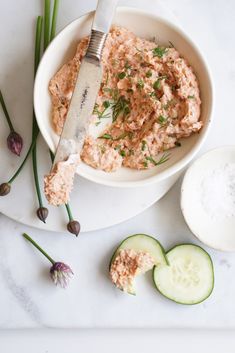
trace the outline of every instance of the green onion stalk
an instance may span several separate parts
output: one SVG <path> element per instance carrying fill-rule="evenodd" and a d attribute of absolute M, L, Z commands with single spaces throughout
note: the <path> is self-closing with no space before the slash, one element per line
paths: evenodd
<path fill-rule="evenodd" d="M 33 111 L 32 141 L 24 159 L 19 167 L 12 177 L 7 182 L 0 185 L 0 196 L 4 196 L 8 194 L 11 189 L 11 185 L 18 175 L 19 175 L 32 151 L 33 168 L 35 184 L 39 205 L 37 212 L 38 218 L 44 222 L 48 215 L 48 209 L 45 207 L 43 205 L 39 182 L 37 166 L 37 150 L 36 146 L 39 129 L 36 120 L 35 114 Z M 55 34 L 59 3 L 59 0 L 54 0 L 54 6 L 52 20 L 52 27 L 50 32 L 50 0 L 45 0 L 44 5 L 45 16 L 44 31 L 44 51 L 50 42 L 50 40 L 54 38 Z M 40 60 L 41 47 L 42 33 L 42 26 L 43 20 L 42 16 L 38 16 L 37 20 L 36 29 L 35 47 L 34 68 L 34 77 L 36 74 L 37 70 Z M 5 114 L 11 131 L 14 130 L 10 120 L 4 103 L 3 98 L 1 101 L 3 108 Z"/>
<path fill-rule="evenodd" d="M 48 216 L 48 210 L 45 206 L 44 208 L 41 192 L 38 174 L 37 157 L 37 141 L 39 130 L 35 116 L 35 112 L 33 112 L 32 140 L 36 139 L 36 141 L 32 149 L 32 160 L 34 179 L 35 185 L 39 206 L 37 210 L 37 215 L 40 220 L 45 223 Z M 44 3 L 44 43 L 43 47 L 44 51 L 45 51 L 50 41 L 50 16 L 51 4 L 50 0 L 45 0 Z M 42 28 L 37 25 L 37 31 L 40 30 L 40 37 L 36 35 L 35 56 L 34 73 L 34 77 L 35 77 L 39 63 L 40 59 L 41 40 Z M 39 43 L 36 41 L 39 40 Z"/>
<path fill-rule="evenodd" d="M 43 47 L 44 51 L 45 51 L 51 40 L 55 37 L 57 17 L 58 15 L 59 0 L 54 0 L 54 5 L 52 19 L 52 26 L 50 25 L 51 1 L 49 0 L 45 0 L 44 3 L 44 43 Z M 34 178 L 39 207 L 37 210 L 37 215 L 39 219 L 45 223 L 46 219 L 48 216 L 48 210 L 43 204 L 40 187 L 38 175 L 37 158 L 37 143 L 36 141 L 32 149 L 32 158 Z M 37 69 L 40 59 L 40 46 L 41 40 L 38 47 L 36 44 L 35 51 L 35 62 L 34 75 L 36 75 Z M 33 118 L 32 140 L 37 139 L 39 130 L 34 112 Z"/>

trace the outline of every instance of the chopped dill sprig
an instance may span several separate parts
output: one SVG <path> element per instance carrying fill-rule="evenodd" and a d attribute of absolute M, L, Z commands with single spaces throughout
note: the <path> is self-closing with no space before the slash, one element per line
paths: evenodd
<path fill-rule="evenodd" d="M 158 161 L 157 161 L 151 156 L 149 156 L 145 157 L 147 161 L 149 161 L 156 166 L 158 166 L 168 161 L 170 157 L 170 153 L 164 153 Z"/>

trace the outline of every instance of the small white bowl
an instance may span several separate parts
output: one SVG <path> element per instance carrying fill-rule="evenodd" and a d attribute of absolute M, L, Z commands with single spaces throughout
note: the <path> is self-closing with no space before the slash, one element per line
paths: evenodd
<path fill-rule="evenodd" d="M 184 177 L 181 190 L 181 207 L 185 220 L 193 234 L 203 243 L 215 249 L 223 251 L 235 251 L 235 214 L 230 213 L 225 213 L 223 209 L 223 204 L 219 204 L 219 208 L 216 206 L 219 200 L 223 199 L 223 186 L 215 191 L 209 202 L 205 202 L 205 194 L 203 190 L 212 186 L 212 192 L 214 189 L 212 177 L 213 177 L 213 173 L 218 173 L 218 168 L 223 167 L 231 163 L 235 164 L 235 146 L 226 146 L 214 149 L 206 153 L 194 162 L 187 171 Z M 207 177 L 207 182 L 205 185 L 205 177 Z M 212 180 L 210 184 L 208 184 L 208 180 Z M 210 204 L 212 200 L 215 204 Z M 218 190 L 220 193 L 218 196 Z"/>
<path fill-rule="evenodd" d="M 202 111 L 201 118 L 204 124 L 203 128 L 199 134 L 195 134 L 187 139 L 183 140 L 182 147 L 171 150 L 171 157 L 169 161 L 161 165 L 148 170 L 138 171 L 126 168 L 122 168 L 114 173 L 108 173 L 94 169 L 84 163 L 80 164 L 77 170 L 79 175 L 89 180 L 105 185 L 117 187 L 136 187 L 162 181 L 171 178 L 184 168 L 193 158 L 202 145 L 207 135 L 210 123 L 210 119 L 212 112 L 212 86 L 208 68 L 198 49 L 180 28 L 154 15 L 136 9 L 128 8 L 118 8 L 113 22 L 132 30 L 136 35 L 146 38 L 151 38 L 155 36 L 160 44 L 167 45 L 171 41 L 183 56 L 187 59 L 194 69 L 199 81 L 201 94 L 202 106 Z M 48 90 L 48 85 L 51 78 L 62 65 L 74 56 L 77 43 L 81 38 L 89 34 L 90 30 L 93 13 L 89 13 L 79 18 L 71 23 L 60 32 L 50 45 L 43 56 L 39 66 L 35 81 L 34 94 L 34 105 L 37 121 L 42 134 L 50 149 L 54 152 L 59 140 L 51 125 L 51 102 Z"/>

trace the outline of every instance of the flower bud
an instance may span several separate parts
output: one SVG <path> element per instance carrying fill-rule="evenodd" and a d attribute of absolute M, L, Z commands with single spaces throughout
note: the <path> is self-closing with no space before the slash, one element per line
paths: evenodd
<path fill-rule="evenodd" d="M 0 186 L 0 196 L 5 196 L 9 193 L 11 189 L 11 185 L 8 183 L 2 183 Z"/>
<path fill-rule="evenodd" d="M 55 262 L 52 266 L 50 270 L 50 272 L 51 278 L 54 283 L 54 284 L 59 285 L 63 288 L 66 288 L 69 282 L 69 278 L 73 275 L 73 272 L 71 268 L 67 265 L 61 262 Z"/>
<path fill-rule="evenodd" d="M 48 209 L 44 207 L 39 207 L 41 208 L 38 208 L 36 213 L 37 213 L 38 218 L 43 222 L 46 223 L 46 218 L 48 217 L 48 213 L 49 213 Z"/>
<path fill-rule="evenodd" d="M 21 151 L 23 146 L 23 140 L 19 134 L 14 131 L 11 131 L 7 139 L 7 145 L 10 151 L 15 154 L 19 156 L 20 156 Z"/>
<path fill-rule="evenodd" d="M 76 235 L 77 237 L 80 232 L 80 223 L 77 221 L 73 220 L 71 221 L 67 224 L 67 230 L 71 233 Z"/>

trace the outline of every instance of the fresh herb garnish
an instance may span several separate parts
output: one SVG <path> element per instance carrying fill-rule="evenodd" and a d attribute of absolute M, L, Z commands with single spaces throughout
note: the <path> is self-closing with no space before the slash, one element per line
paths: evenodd
<path fill-rule="evenodd" d="M 126 61 L 124 66 L 126 70 L 131 69 L 131 66 L 128 61 Z"/>
<path fill-rule="evenodd" d="M 106 133 L 103 135 L 98 138 L 100 138 L 109 139 L 115 141 L 117 141 L 123 139 L 128 136 L 129 138 L 130 136 L 130 132 L 127 132 L 125 131 L 117 137 L 115 138 L 111 135 Z"/>
<path fill-rule="evenodd" d="M 124 150 L 120 150 L 120 152 L 119 152 L 122 157 L 125 157 L 126 156 L 126 152 Z"/>
<path fill-rule="evenodd" d="M 105 133 L 105 134 L 99 137 L 99 139 L 109 139 L 113 140 L 113 137 L 109 134 Z"/>
<path fill-rule="evenodd" d="M 152 91 L 154 92 L 149 93 L 149 96 L 155 98 L 157 98 L 156 93 L 157 92 Z"/>
<path fill-rule="evenodd" d="M 168 49 L 164 47 L 157 47 L 152 50 L 154 58 L 156 56 L 160 58 L 162 58 L 165 53 L 166 53 Z"/>
<path fill-rule="evenodd" d="M 152 163 L 156 166 L 160 165 L 168 161 L 170 156 L 170 154 L 168 153 L 164 153 L 161 158 L 157 161 L 151 156 L 148 156 L 147 155 L 146 160 L 151 162 Z"/>
<path fill-rule="evenodd" d="M 159 90 L 161 87 L 161 83 L 159 79 L 153 83 L 153 87 L 155 90 Z"/>
<path fill-rule="evenodd" d="M 120 80 L 124 78 L 125 78 L 126 74 L 125 72 L 120 72 L 118 75 L 118 77 Z"/>
<path fill-rule="evenodd" d="M 167 118 L 162 115 L 161 114 L 158 118 L 158 122 L 162 125 L 164 125 L 166 123 L 167 119 Z"/>
<path fill-rule="evenodd" d="M 104 109 L 105 107 L 107 109 L 109 106 L 110 108 L 110 102 L 106 100 L 106 101 L 103 102 Z"/>
<path fill-rule="evenodd" d="M 113 101 L 111 102 L 110 103 L 110 108 L 112 108 L 113 114 L 112 119 L 113 117 L 113 122 L 115 121 L 120 114 L 127 115 L 130 113 L 129 102 L 124 96 L 119 96 L 119 92 L 116 88 L 114 89 L 106 87 L 102 90 L 110 94 Z"/>
<path fill-rule="evenodd" d="M 148 78 L 152 76 L 152 71 L 150 70 L 149 69 L 146 73 L 146 77 Z"/>
<path fill-rule="evenodd" d="M 143 80 L 139 79 L 136 86 L 138 89 L 142 89 L 144 87 L 144 83 Z"/>
<path fill-rule="evenodd" d="M 110 113 L 107 112 L 107 110 L 110 106 L 110 102 L 108 101 L 104 101 L 103 104 L 104 109 L 100 111 L 99 108 L 98 104 L 96 103 L 93 110 L 93 114 L 97 115 L 97 116 L 99 120 L 104 119 L 110 118 L 111 117 Z M 97 122 L 100 123 L 100 121 Z"/>
<path fill-rule="evenodd" d="M 166 79 L 167 79 L 167 76 L 163 75 L 165 76 L 161 76 L 153 83 L 153 87 L 155 90 L 159 90 L 161 87 L 161 80 Z"/>
<path fill-rule="evenodd" d="M 130 112 L 129 103 L 125 98 L 124 96 L 120 96 L 112 105 L 113 113 L 113 122 L 116 121 L 117 117 L 121 114 L 128 115 Z"/>
<path fill-rule="evenodd" d="M 146 169 L 148 166 L 148 162 L 147 161 L 143 161 L 143 165 Z"/>
<path fill-rule="evenodd" d="M 141 149 L 143 152 L 146 148 L 146 144 L 147 144 L 145 140 L 144 140 L 140 143 L 142 143 Z"/>
<path fill-rule="evenodd" d="M 114 89 L 107 87 L 105 88 L 103 88 L 104 93 L 105 92 L 108 92 L 109 93 L 111 97 L 114 101 L 118 99 L 118 96 L 119 92 L 117 88 Z"/>
<path fill-rule="evenodd" d="M 194 99 L 196 97 L 194 95 L 190 95 L 186 98 L 190 99 Z"/>

